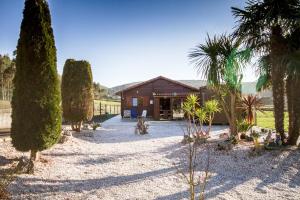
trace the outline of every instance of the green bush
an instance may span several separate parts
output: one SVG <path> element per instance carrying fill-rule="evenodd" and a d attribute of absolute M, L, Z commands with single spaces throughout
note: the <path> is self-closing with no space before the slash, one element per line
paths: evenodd
<path fill-rule="evenodd" d="M 62 78 L 62 82 L 61 86 L 62 92 L 62 99 L 63 115 L 64 119 L 72 123 L 72 129 L 80 132 L 80 128 L 83 121 L 91 120 L 93 113 L 93 81 L 91 68 L 90 64 L 86 61 L 76 61 L 72 59 L 68 59 L 65 63 Z"/>
<path fill-rule="evenodd" d="M 15 148 L 20 151 L 27 151 L 31 150 L 31 158 L 35 160 L 37 152 L 48 148 L 55 144 L 59 140 L 61 129 L 61 112 L 60 103 L 61 99 L 59 85 L 58 76 L 56 66 L 56 50 L 53 33 L 51 26 L 51 18 L 48 4 L 43 0 L 27 0 L 25 3 L 25 8 L 23 12 L 23 20 L 21 26 L 20 36 L 17 47 L 16 68 L 16 73 L 14 79 L 14 87 L 12 102 L 12 123 L 11 132 L 12 142 Z"/>

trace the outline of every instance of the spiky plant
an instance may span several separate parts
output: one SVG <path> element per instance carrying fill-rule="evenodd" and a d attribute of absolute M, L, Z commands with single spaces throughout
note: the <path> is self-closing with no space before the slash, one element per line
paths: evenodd
<path fill-rule="evenodd" d="M 195 114 L 199 122 L 200 126 L 200 131 L 203 132 L 203 127 L 204 121 L 205 123 L 208 119 L 207 112 L 206 110 L 202 108 L 198 108 L 197 110 L 196 108 Z"/>
<path fill-rule="evenodd" d="M 241 107 L 244 112 L 246 116 L 246 120 L 248 124 L 252 125 L 254 122 L 256 110 L 257 111 L 263 112 L 262 106 L 263 106 L 262 100 L 255 95 L 249 94 L 251 95 L 244 96 L 242 99 L 241 103 Z"/>
<path fill-rule="evenodd" d="M 213 99 L 213 100 L 206 101 L 204 105 L 204 110 L 207 112 L 209 125 L 208 132 L 209 133 L 210 133 L 212 125 L 212 121 L 213 123 L 215 113 L 217 113 L 221 111 L 219 104 L 219 102 L 218 101 Z"/>

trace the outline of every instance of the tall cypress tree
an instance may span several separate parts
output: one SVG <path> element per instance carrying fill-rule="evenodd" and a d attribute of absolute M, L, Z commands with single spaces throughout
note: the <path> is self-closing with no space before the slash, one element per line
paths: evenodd
<path fill-rule="evenodd" d="M 13 146 L 20 151 L 31 151 L 31 159 L 34 160 L 38 159 L 38 152 L 47 149 L 56 143 L 60 137 L 61 125 L 61 115 L 60 100 L 61 102 L 58 76 L 56 66 L 56 50 L 53 33 L 51 26 L 51 18 L 48 3 L 44 0 L 25 0 L 25 8 L 23 12 L 23 20 L 21 26 L 20 36 L 17 47 L 16 68 L 16 72 L 14 80 L 14 84 L 15 88 L 13 93 L 12 104 L 12 123 L 11 134 Z"/>
<path fill-rule="evenodd" d="M 61 88 L 62 94 L 62 98 L 63 118 L 71 122 L 73 130 L 80 131 L 81 125 L 83 121 L 90 120 L 93 114 L 93 80 L 91 67 L 88 61 L 78 61 L 71 59 L 67 59 L 63 71 Z"/>

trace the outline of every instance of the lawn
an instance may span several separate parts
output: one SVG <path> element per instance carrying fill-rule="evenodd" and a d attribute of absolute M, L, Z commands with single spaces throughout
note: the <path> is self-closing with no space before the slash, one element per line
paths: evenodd
<path fill-rule="evenodd" d="M 264 113 L 258 112 L 257 113 L 257 125 L 264 128 L 268 128 L 275 129 L 275 125 L 273 111 L 265 111 Z M 285 112 L 285 117 L 284 121 L 285 131 L 289 130 L 288 129 L 288 114 L 289 113 Z"/>

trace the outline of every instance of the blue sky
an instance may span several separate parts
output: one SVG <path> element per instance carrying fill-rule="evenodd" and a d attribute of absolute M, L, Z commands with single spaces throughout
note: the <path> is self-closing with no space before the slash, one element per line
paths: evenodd
<path fill-rule="evenodd" d="M 217 34 L 225 32 L 230 33 L 234 26 L 234 20 L 230 11 L 230 6 L 242 7 L 245 0 L 48 0 L 52 16 L 52 24 L 55 36 L 58 62 L 57 64 L 59 73 L 62 73 L 64 63 L 67 58 L 82 59 L 88 60 L 92 66 L 94 80 L 110 87 L 130 82 L 146 80 L 161 75 L 174 79 L 201 79 L 187 57 L 188 53 L 195 45 L 204 41 L 207 33 L 212 34 Z M 0 54 L 11 54 L 17 43 L 24 4 L 24 0 L 0 0 L 0 25 L 1 29 L 0 38 Z M 254 71 L 249 67 L 245 72 L 244 82 L 256 80 Z"/>

